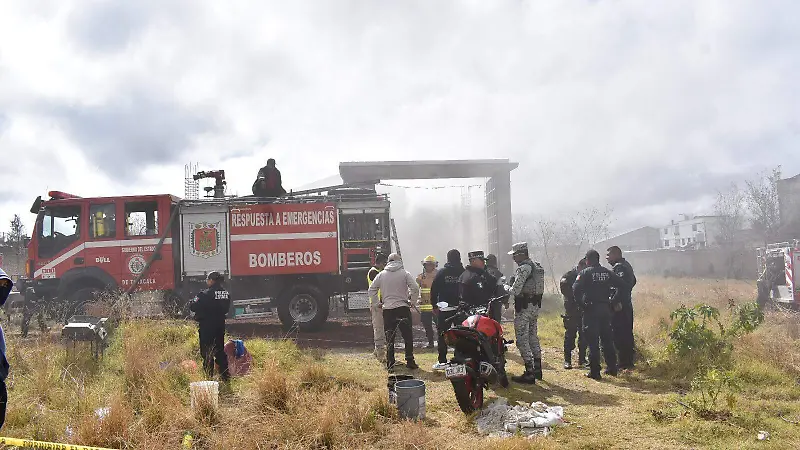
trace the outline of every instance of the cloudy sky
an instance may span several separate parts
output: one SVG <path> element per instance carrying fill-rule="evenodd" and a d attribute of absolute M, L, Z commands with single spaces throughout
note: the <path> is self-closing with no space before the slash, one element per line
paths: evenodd
<path fill-rule="evenodd" d="M 338 161 L 479 158 L 509 158 L 520 163 L 512 178 L 514 212 L 556 214 L 572 205 L 604 202 L 614 207 L 618 229 L 648 224 L 660 225 L 684 212 L 707 213 L 715 190 L 781 163 L 787 176 L 800 172 L 800 4 L 793 0 L 668 0 L 314 1 L 246 1 L 165 0 L 105 1 L 23 0 L 0 2 L 0 151 L 5 167 L 0 185 L 0 230 L 16 212 L 32 223 L 28 209 L 34 197 L 55 188 L 84 196 L 166 192 L 183 195 L 183 164 L 197 160 L 203 169 L 225 168 L 231 190 L 246 194 L 257 170 L 270 156 L 277 159 L 288 189 L 336 174 Z"/>

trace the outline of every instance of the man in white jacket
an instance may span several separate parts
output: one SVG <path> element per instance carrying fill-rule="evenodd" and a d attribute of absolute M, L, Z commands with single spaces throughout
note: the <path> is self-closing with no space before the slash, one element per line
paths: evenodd
<path fill-rule="evenodd" d="M 369 288 L 368 293 L 371 302 L 379 302 L 383 311 L 384 326 L 386 337 L 386 368 L 391 371 L 395 365 L 395 350 L 394 345 L 396 333 L 399 329 L 405 344 L 406 367 L 413 370 L 419 368 L 414 359 L 413 350 L 412 320 L 410 307 L 419 300 L 420 290 L 413 275 L 404 269 L 400 255 L 393 253 L 388 257 L 388 264 L 376 277 Z M 378 289 L 382 293 L 378 298 Z"/>

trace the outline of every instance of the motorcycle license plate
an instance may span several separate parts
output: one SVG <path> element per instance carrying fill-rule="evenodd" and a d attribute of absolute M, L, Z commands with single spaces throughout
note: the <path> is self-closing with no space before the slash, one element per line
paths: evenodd
<path fill-rule="evenodd" d="M 456 378 L 465 377 L 467 374 L 466 370 L 466 366 L 462 364 L 452 365 L 445 368 L 445 374 L 447 378 Z"/>

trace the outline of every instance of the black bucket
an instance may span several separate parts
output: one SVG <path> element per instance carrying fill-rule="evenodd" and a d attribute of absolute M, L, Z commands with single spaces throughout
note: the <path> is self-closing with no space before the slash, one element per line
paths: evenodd
<path fill-rule="evenodd" d="M 389 395 L 389 403 L 397 405 L 397 396 L 396 391 L 395 384 L 400 381 L 411 380 L 415 378 L 410 375 L 396 374 L 398 375 L 389 375 L 387 384 Z"/>

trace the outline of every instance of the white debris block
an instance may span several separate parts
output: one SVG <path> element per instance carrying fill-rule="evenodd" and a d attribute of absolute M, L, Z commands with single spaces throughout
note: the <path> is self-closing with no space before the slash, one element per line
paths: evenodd
<path fill-rule="evenodd" d="M 507 399 L 501 397 L 484 409 L 476 420 L 479 433 L 493 437 L 508 437 L 518 433 L 528 436 L 549 434 L 549 428 L 564 423 L 563 417 L 564 413 L 563 407 L 559 406 L 552 407 L 540 402 L 535 402 L 529 405 L 521 403 L 512 407 L 508 405 Z"/>

